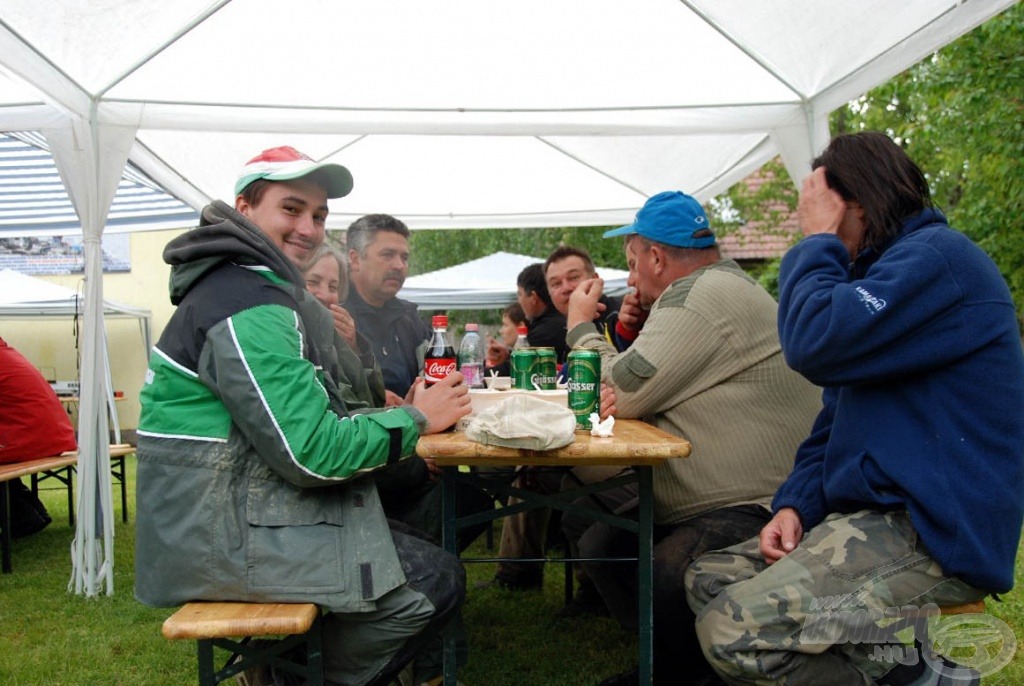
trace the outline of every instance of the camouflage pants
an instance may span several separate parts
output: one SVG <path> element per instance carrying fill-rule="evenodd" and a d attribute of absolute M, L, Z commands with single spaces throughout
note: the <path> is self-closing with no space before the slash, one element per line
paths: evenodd
<path fill-rule="evenodd" d="M 730 684 L 838 685 L 871 684 L 895 665 L 881 648 L 890 632 L 881 628 L 898 608 L 961 604 L 981 599 L 986 593 L 945 575 L 919 542 L 906 512 L 863 512 L 830 516 L 807 533 L 794 551 L 770 567 L 762 560 L 758 538 L 699 558 L 688 570 L 686 581 L 688 600 L 697 617 L 697 632 L 704 654 L 716 671 Z"/>

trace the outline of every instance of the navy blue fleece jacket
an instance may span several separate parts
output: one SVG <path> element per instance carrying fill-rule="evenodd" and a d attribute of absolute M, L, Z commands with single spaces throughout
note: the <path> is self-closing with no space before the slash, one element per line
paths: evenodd
<path fill-rule="evenodd" d="M 1000 593 L 1012 587 L 1014 563 L 1024 512 L 1024 360 L 1014 307 L 1008 288 L 991 259 L 962 234 L 950 229 L 940 211 L 929 209 L 905 221 L 900 236 L 881 251 L 864 251 L 851 267 L 845 246 L 833 235 L 811 235 L 789 251 L 782 262 L 780 279 L 779 334 L 788 365 L 824 389 L 822 410 L 807 440 L 799 448 L 793 472 L 776 494 L 772 508 L 795 507 L 806 531 L 834 512 L 907 510 L 923 544 L 946 572 L 982 589 Z"/>

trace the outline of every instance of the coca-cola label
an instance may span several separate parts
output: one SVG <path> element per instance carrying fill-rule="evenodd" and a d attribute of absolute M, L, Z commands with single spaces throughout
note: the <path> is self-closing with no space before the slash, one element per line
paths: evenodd
<path fill-rule="evenodd" d="M 425 360 L 424 373 L 425 386 L 429 386 L 441 380 L 456 370 L 457 359 L 453 357 L 451 358 L 434 358 Z"/>

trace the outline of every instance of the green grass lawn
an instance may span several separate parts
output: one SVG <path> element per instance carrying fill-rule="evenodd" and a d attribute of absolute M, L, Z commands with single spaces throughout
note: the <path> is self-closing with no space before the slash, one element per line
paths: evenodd
<path fill-rule="evenodd" d="M 119 501 L 115 494 L 115 568 L 114 595 L 87 599 L 66 592 L 71 573 L 70 545 L 74 533 L 68 528 L 64 490 L 43 492 L 42 497 L 55 521 L 45 531 L 14 543 L 12 574 L 0 575 L 0 684 L 11 686 L 106 684 L 169 686 L 196 683 L 195 642 L 171 642 L 161 638 L 161 623 L 173 610 L 146 608 L 132 597 L 134 533 L 133 521 L 121 523 Z M 586 686 L 635 664 L 636 640 L 607 618 L 559 620 L 554 617 L 563 600 L 563 564 L 549 564 L 543 592 L 513 592 L 495 588 L 475 589 L 473 583 L 492 577 L 493 563 L 467 564 L 470 588 L 464 613 L 470 642 L 470 658 L 458 677 L 468 686 Z M 1024 558 L 1018 553 L 1017 589 L 1005 595 L 1002 603 L 988 601 L 989 613 L 1008 623 L 1019 637 L 1024 626 Z M 1007 668 L 983 680 L 985 686 L 1024 684 L 1024 662 L 1019 653 Z M 480 540 L 467 554 L 483 556 L 488 554 Z M 129 484 L 134 485 L 134 459 L 129 459 Z M 129 505 L 134 513 L 134 495 L 130 491 Z"/>

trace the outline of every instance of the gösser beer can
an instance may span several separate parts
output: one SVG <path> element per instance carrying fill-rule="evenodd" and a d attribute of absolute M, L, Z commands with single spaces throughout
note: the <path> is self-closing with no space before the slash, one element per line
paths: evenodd
<path fill-rule="evenodd" d="M 537 369 L 538 373 L 537 382 L 541 390 L 555 390 L 557 386 L 557 356 L 553 347 L 540 347 L 536 349 L 538 354 L 538 364 Z"/>
<path fill-rule="evenodd" d="M 537 348 L 517 348 L 512 350 L 510 360 L 512 383 L 512 388 L 526 390 L 534 390 L 532 383 L 533 376 L 538 372 L 538 359 Z"/>
<path fill-rule="evenodd" d="M 601 362 L 599 353 L 593 350 L 585 349 L 573 349 L 568 355 L 567 363 L 568 367 L 567 379 L 568 383 L 568 406 L 576 418 L 577 428 L 591 429 L 590 414 L 600 411 L 600 396 Z"/>

